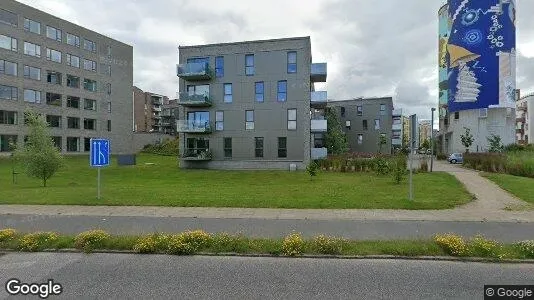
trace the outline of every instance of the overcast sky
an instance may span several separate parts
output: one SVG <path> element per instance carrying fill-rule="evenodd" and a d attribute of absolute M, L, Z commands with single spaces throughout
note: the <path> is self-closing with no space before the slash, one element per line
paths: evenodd
<path fill-rule="evenodd" d="M 437 82 L 438 10 L 444 0 L 293 0 L 142 0 L 19 0 L 26 4 L 134 46 L 134 84 L 144 90 L 166 95 L 175 99 L 178 83 L 175 66 L 178 61 L 178 45 L 189 45 L 299 36 L 311 36 L 313 61 L 328 63 L 328 82 L 315 87 L 326 88 L 330 99 L 344 99 L 362 96 L 394 96 L 394 108 L 403 108 L 406 114 L 416 113 L 422 118 L 430 118 L 430 106 L 437 106 L 438 99 Z M 518 72 L 517 85 L 523 92 L 534 92 L 534 0 L 516 0 L 518 11 L 517 31 L 518 59 Z"/>

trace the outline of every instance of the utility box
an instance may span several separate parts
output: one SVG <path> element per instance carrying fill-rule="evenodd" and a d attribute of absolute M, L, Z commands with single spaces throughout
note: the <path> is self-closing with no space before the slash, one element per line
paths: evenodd
<path fill-rule="evenodd" d="M 136 165 L 136 154 L 119 154 L 117 157 L 117 161 L 119 166 L 132 165 Z"/>
<path fill-rule="evenodd" d="M 289 166 L 289 170 L 290 172 L 298 170 L 297 169 L 297 165 L 293 163 L 292 162 Z"/>

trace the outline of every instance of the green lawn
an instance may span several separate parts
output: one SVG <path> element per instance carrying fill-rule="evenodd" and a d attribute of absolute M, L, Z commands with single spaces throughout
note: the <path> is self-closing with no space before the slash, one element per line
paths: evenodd
<path fill-rule="evenodd" d="M 176 157 L 170 157 L 142 154 L 137 156 L 137 165 L 119 167 L 113 159 L 113 165 L 102 169 L 102 200 L 96 200 L 97 170 L 88 167 L 88 156 L 67 157 L 65 166 L 49 180 L 46 188 L 42 187 L 40 181 L 19 173 L 16 185 L 11 184 L 11 162 L 7 159 L 0 160 L 0 179 L 1 185 L 0 204 L 128 205 L 182 206 L 193 207 L 259 207 L 282 208 L 354 208 L 369 209 L 373 208 L 404 209 L 446 209 L 471 201 L 471 196 L 459 182 L 451 175 L 438 172 L 414 175 L 414 193 L 415 201 L 409 201 L 407 180 L 400 185 L 394 184 L 391 176 L 379 177 L 372 174 L 321 172 L 312 182 L 305 172 L 271 171 L 227 171 L 205 170 L 179 170 Z"/>
<path fill-rule="evenodd" d="M 492 173 L 483 173 L 483 176 L 487 178 L 495 183 L 503 189 L 509 192 L 519 198 L 534 205 L 534 179 L 526 177 L 515 176 L 506 174 Z"/>

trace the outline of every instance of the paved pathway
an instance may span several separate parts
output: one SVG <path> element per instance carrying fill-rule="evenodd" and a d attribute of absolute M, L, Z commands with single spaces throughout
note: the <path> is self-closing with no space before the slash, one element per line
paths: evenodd
<path fill-rule="evenodd" d="M 437 160 L 434 164 L 434 171 L 446 171 L 456 176 L 477 199 L 471 203 L 454 209 L 438 210 L 408 210 L 374 209 L 367 210 L 357 209 L 280 209 L 258 208 L 217 208 L 173 207 L 131 206 L 99 206 L 35 205 L 0 205 L 0 215 L 16 214 L 23 215 L 117 216 L 179 217 L 186 218 L 199 218 L 256 219 L 320 220 L 360 220 L 435 221 L 483 221 L 506 222 L 534 222 L 534 211 L 508 211 L 503 209 L 510 206 L 520 206 L 526 204 L 501 189 L 490 181 L 482 177 L 475 171 L 466 169 Z"/>

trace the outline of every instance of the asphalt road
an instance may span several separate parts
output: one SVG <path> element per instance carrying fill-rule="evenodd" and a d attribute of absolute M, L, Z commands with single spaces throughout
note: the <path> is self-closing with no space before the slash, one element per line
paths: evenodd
<path fill-rule="evenodd" d="M 48 253 L 10 253 L 0 257 L 0 281 L 4 283 L 11 278 L 16 278 L 26 283 L 40 283 L 52 279 L 63 286 L 63 293 L 48 299 L 340 299 L 483 299 L 484 284 L 531 284 L 534 276 L 534 264 L 495 264 L 401 260 L 357 260 L 335 259 L 222 257 L 115 254 L 94 254 L 88 255 L 77 253 L 70 254 Z M 0 289 L 0 299 L 11 299 L 3 285 Z"/>
<path fill-rule="evenodd" d="M 65 234 L 76 234 L 82 231 L 99 228 L 114 234 L 139 234 L 159 232 L 178 232 L 190 229 L 203 229 L 209 232 L 221 232 L 236 233 L 240 232 L 248 236 L 257 237 L 281 237 L 293 231 L 301 232 L 304 236 L 309 237 L 321 234 L 325 234 L 360 240 L 412 239 L 429 238 L 438 233 L 454 232 L 468 237 L 478 234 L 504 242 L 512 242 L 528 239 L 534 239 L 534 223 L 488 222 L 415 221 L 393 221 L 329 220 L 275 220 L 253 219 L 215 219 L 156 217 L 114 217 L 42 215 L 0 215 L 0 228 L 14 228 L 24 232 L 39 231 L 55 231 Z"/>

